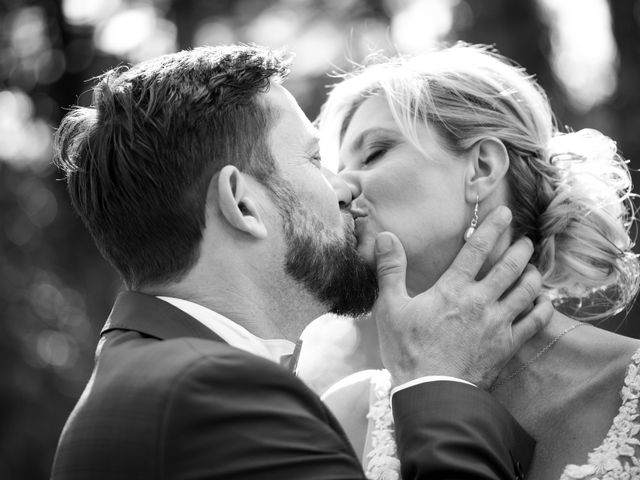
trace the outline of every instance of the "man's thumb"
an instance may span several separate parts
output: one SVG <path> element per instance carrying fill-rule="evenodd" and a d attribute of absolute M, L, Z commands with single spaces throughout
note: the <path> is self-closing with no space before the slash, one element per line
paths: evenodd
<path fill-rule="evenodd" d="M 403 248 L 398 238 L 393 234 L 389 232 L 382 232 L 377 237 L 375 243 L 375 251 L 377 270 L 377 275 L 379 290 L 379 296 L 389 295 L 400 296 L 407 296 L 406 287 L 406 256 Z"/>

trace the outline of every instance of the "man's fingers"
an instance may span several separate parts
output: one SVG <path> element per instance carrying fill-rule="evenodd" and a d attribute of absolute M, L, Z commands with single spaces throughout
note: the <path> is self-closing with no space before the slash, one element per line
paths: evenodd
<path fill-rule="evenodd" d="M 504 319 L 508 321 L 512 321 L 530 308 L 534 301 L 540 294 L 542 286 L 542 282 L 541 275 L 535 267 L 528 265 L 525 271 L 510 291 L 504 296 L 500 302 L 504 315 Z"/>
<path fill-rule="evenodd" d="M 393 234 L 389 232 L 382 232 L 377 236 L 375 244 L 375 251 L 379 292 L 379 299 L 385 297 L 389 298 L 393 297 L 398 298 L 407 297 L 406 284 L 406 257 L 405 252 L 398 238 Z"/>
<path fill-rule="evenodd" d="M 451 275 L 459 275 L 468 280 L 473 280 L 477 275 L 501 235 L 505 232 L 509 225 L 511 220 L 511 212 L 507 207 L 501 206 L 493 210 L 489 214 L 482 222 L 460 251 L 454 260 L 448 272 Z"/>
<path fill-rule="evenodd" d="M 524 317 L 515 324 L 512 328 L 512 335 L 514 343 L 514 352 L 523 345 L 537 333 L 546 327 L 549 323 L 554 311 L 553 305 L 546 295 L 540 295 L 535 302 L 534 308 Z"/>
<path fill-rule="evenodd" d="M 530 259 L 534 251 L 532 242 L 528 238 L 524 237 L 515 242 L 504 254 L 499 261 L 495 264 L 487 275 L 479 282 L 483 287 L 484 294 L 489 298 L 496 299 L 500 298 L 518 279 L 527 266 Z M 537 296 L 537 291 L 531 300 Z"/>

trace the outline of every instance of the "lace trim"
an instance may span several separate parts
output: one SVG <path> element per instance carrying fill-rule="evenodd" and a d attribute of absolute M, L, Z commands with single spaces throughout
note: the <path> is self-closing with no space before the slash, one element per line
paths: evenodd
<path fill-rule="evenodd" d="M 589 454 L 587 465 L 567 465 L 560 480 L 625 480 L 640 479 L 640 441 L 639 437 L 640 427 L 638 405 L 640 397 L 640 349 L 632 356 L 632 362 L 628 367 L 623 387 L 621 391 L 622 404 L 605 439 L 602 444 Z"/>
<path fill-rule="evenodd" d="M 602 444 L 588 455 L 588 463 L 583 465 L 567 465 L 560 480 L 640 480 L 640 413 L 639 409 L 640 397 L 640 349 L 632 356 L 632 363 L 628 366 L 621 394 L 622 403 L 609 431 Z M 389 401 L 391 384 L 388 372 L 384 370 L 372 377 L 371 384 L 373 396 L 367 418 L 373 422 L 371 437 L 371 449 L 367 456 L 366 476 L 370 480 L 400 480 L 400 463 L 398 459 L 393 427 L 393 419 Z"/>
<path fill-rule="evenodd" d="M 400 480 L 400 463 L 398 459 L 394 433 L 393 419 L 390 404 L 391 379 L 388 371 L 383 370 L 376 373 L 371 379 L 372 399 L 367 417 L 373 424 L 371 436 L 371 449 L 367 456 L 367 462 L 366 475 L 369 480 Z"/>

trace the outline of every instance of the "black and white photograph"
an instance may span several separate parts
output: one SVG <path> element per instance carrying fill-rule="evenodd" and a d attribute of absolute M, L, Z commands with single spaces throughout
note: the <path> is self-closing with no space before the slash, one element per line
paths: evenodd
<path fill-rule="evenodd" d="M 0 480 L 525 480 L 640 480 L 640 247 L 638 243 L 640 164 L 640 0 L 0 0 L 0 383 Z"/>

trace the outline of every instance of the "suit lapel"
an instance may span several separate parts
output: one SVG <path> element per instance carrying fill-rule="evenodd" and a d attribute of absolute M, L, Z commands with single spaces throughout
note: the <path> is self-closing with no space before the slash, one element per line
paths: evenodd
<path fill-rule="evenodd" d="M 112 330 L 133 330 L 149 336 L 164 340 L 185 337 L 192 337 L 224 342 L 217 334 L 189 315 L 169 303 L 152 296 L 136 292 L 127 291 L 119 294 L 108 319 L 100 334 L 103 335 Z"/>

